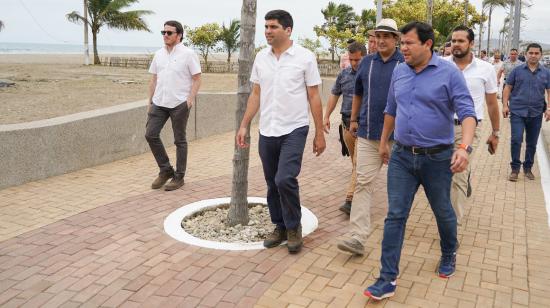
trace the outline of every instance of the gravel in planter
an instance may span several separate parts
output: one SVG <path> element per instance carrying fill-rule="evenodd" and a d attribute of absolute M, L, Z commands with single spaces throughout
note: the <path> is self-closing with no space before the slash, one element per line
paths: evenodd
<path fill-rule="evenodd" d="M 184 218 L 181 224 L 182 228 L 188 233 L 200 239 L 222 242 L 254 242 L 263 241 L 272 231 L 274 227 L 271 221 L 267 206 L 256 204 L 249 206 L 249 222 L 247 226 L 238 225 L 231 227 L 227 226 L 226 223 L 229 205 L 222 205 L 214 209 L 208 209 Z"/>

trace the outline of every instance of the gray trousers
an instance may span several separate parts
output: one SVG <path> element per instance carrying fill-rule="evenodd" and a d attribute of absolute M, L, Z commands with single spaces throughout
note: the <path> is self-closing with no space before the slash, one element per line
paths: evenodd
<path fill-rule="evenodd" d="M 174 137 L 174 143 L 176 146 L 176 169 L 175 173 L 176 177 L 184 177 L 186 169 L 187 159 L 187 152 L 186 127 L 189 115 L 189 109 L 186 102 L 184 102 L 174 108 L 170 108 L 162 107 L 152 104 L 147 119 L 145 137 L 148 143 L 160 170 L 159 174 L 172 173 L 173 169 L 170 162 L 164 146 L 160 137 L 160 133 L 169 117 L 171 120 Z"/>

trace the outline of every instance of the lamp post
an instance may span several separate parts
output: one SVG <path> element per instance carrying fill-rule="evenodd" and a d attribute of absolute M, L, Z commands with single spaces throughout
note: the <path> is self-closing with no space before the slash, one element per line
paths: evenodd
<path fill-rule="evenodd" d="M 87 1 L 89 0 L 84 0 L 84 11 L 83 15 L 84 19 L 84 54 L 85 60 L 84 58 L 85 65 L 89 65 L 90 63 L 89 53 L 88 38 L 88 12 Z"/>

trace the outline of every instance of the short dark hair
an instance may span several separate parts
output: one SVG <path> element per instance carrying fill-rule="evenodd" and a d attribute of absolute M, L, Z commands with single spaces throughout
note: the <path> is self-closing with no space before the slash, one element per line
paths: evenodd
<path fill-rule="evenodd" d="M 291 15 L 287 11 L 281 10 L 273 10 L 268 12 L 265 16 L 265 20 L 277 20 L 279 24 L 283 25 L 283 29 L 285 29 L 289 27 L 293 30 L 293 19 Z"/>
<path fill-rule="evenodd" d="M 531 43 L 527 46 L 526 51 L 526 52 L 531 48 L 538 48 L 540 51 L 542 55 L 543 50 L 542 52 L 542 48 L 540 44 L 536 43 Z"/>
<path fill-rule="evenodd" d="M 451 42 L 449 41 L 445 43 L 444 47 L 451 47 Z"/>
<path fill-rule="evenodd" d="M 514 48 L 511 48 L 510 51 L 510 52 L 515 51 L 517 54 L 518 50 L 519 49 Z"/>
<path fill-rule="evenodd" d="M 367 54 L 367 50 L 364 44 L 362 44 L 356 41 L 355 41 L 348 45 L 347 49 L 350 54 L 360 51 L 362 56 L 364 56 Z"/>
<path fill-rule="evenodd" d="M 483 53 L 487 54 L 487 51 L 485 50 L 481 50 L 481 53 Z"/>
<path fill-rule="evenodd" d="M 472 29 L 468 27 L 463 25 L 458 25 L 460 26 L 455 27 L 452 32 L 463 31 L 467 32 L 468 35 L 467 35 L 469 42 L 470 42 L 474 41 L 475 37 L 475 35 Z"/>
<path fill-rule="evenodd" d="M 356 40 L 352 38 L 351 38 L 347 40 L 347 44 L 351 44 L 355 42 L 356 42 Z"/>
<path fill-rule="evenodd" d="M 418 37 L 422 44 L 425 44 L 428 40 L 432 40 L 432 44 L 429 50 L 433 51 L 435 39 L 435 35 L 432 26 L 426 23 L 417 21 L 412 21 L 407 24 L 400 29 L 401 34 L 406 34 L 412 30 L 416 30 Z"/>
<path fill-rule="evenodd" d="M 181 34 L 182 36 L 180 39 L 180 43 L 183 39 L 183 27 L 181 23 L 177 21 L 173 20 L 169 20 L 164 23 L 164 26 L 168 25 L 169 26 L 175 27 L 176 29 L 177 34 Z"/>

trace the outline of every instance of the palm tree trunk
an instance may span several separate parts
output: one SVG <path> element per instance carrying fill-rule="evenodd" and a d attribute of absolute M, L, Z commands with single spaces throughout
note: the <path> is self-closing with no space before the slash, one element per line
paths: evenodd
<path fill-rule="evenodd" d="M 430 25 L 432 25 L 432 21 L 433 5 L 433 0 L 428 0 L 427 3 L 427 23 Z"/>
<path fill-rule="evenodd" d="M 227 64 L 227 72 L 230 73 L 231 71 L 231 49 L 229 48 L 226 50 L 228 51 Z"/>
<path fill-rule="evenodd" d="M 481 54 L 481 49 L 482 51 L 481 47 L 483 31 L 483 22 L 480 22 L 479 27 L 480 25 L 479 34 L 479 41 L 478 54 L 478 58 Z M 482 15 L 482 19 L 484 17 L 483 13 Z"/>
<path fill-rule="evenodd" d="M 254 42 L 257 4 L 256 0 L 243 0 L 241 12 L 241 27 L 239 59 L 238 84 L 238 101 L 236 113 L 236 131 L 238 130 L 245 113 L 247 103 L 251 90 L 251 85 L 249 80 L 254 59 Z M 227 219 L 228 225 L 233 226 L 239 224 L 244 225 L 248 224 L 248 204 L 247 200 L 248 184 L 249 148 L 240 148 L 235 143 L 234 148 L 232 189 L 230 206 Z M 250 133 L 246 137 L 246 142 L 250 144 Z M 250 126 L 247 130 L 250 131 Z"/>
<path fill-rule="evenodd" d="M 96 30 L 92 29 L 93 44 L 94 58 L 94 64 L 97 65 L 101 64 L 98 53 L 97 46 L 97 34 L 98 30 Z"/>
<path fill-rule="evenodd" d="M 487 53 L 489 56 L 490 52 L 490 46 L 491 28 L 491 20 L 493 7 L 491 5 L 489 8 L 488 24 L 487 41 Z"/>
<path fill-rule="evenodd" d="M 470 1 L 466 0 L 464 2 L 464 18 L 463 25 L 466 26 L 468 25 L 468 12 L 469 2 Z"/>

